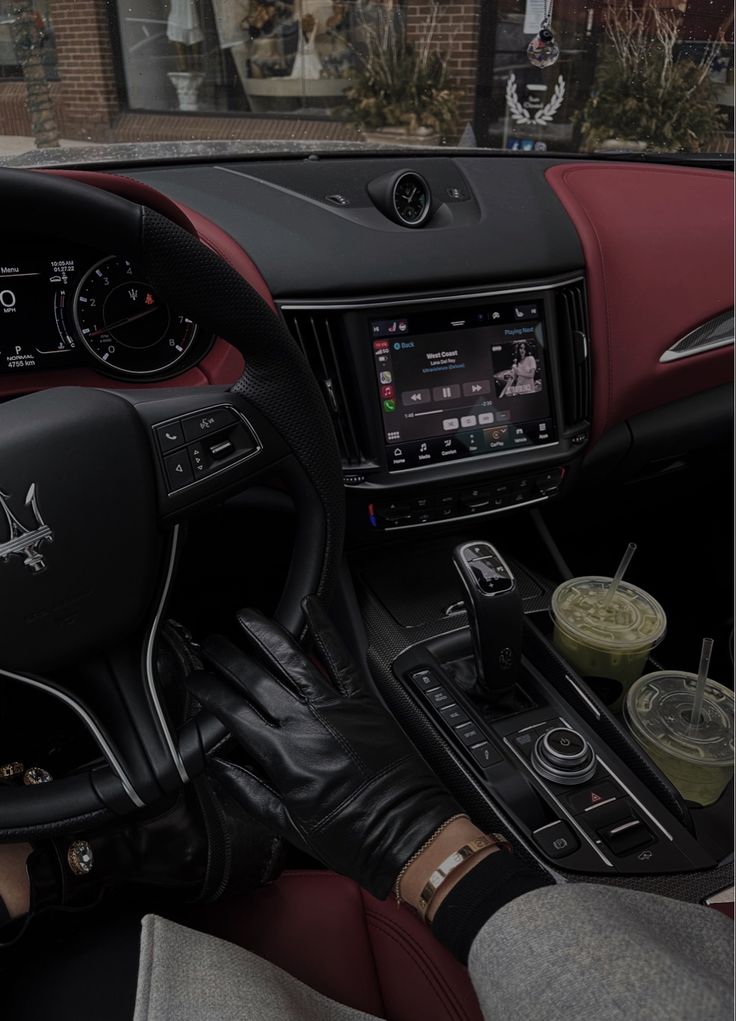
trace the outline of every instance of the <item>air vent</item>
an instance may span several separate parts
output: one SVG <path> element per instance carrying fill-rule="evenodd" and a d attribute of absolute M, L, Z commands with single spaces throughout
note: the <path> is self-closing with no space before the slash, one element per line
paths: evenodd
<path fill-rule="evenodd" d="M 286 324 L 303 351 L 319 384 L 332 419 L 342 460 L 344 466 L 354 467 L 368 463 L 362 452 L 351 408 L 349 370 L 346 366 L 345 354 L 341 351 L 342 325 L 339 314 L 317 310 L 284 311 Z"/>
<path fill-rule="evenodd" d="M 577 427 L 590 421 L 591 407 L 591 364 L 586 299 L 584 283 L 582 281 L 557 289 L 556 296 L 558 345 L 563 395 L 563 420 L 566 428 Z"/>

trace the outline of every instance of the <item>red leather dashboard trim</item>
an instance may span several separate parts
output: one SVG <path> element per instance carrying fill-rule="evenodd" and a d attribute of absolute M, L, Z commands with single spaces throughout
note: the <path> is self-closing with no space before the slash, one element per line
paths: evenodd
<path fill-rule="evenodd" d="M 232 237 L 207 218 L 180 205 L 148 185 L 130 178 L 105 172 L 70 170 L 41 170 L 37 172 L 59 175 L 110 191 L 155 210 L 193 234 L 219 255 L 253 287 L 277 315 L 277 310 L 266 282 L 255 264 Z M 209 352 L 198 365 L 173 378 L 158 382 L 125 381 L 117 384 L 126 388 L 172 386 L 188 387 L 211 384 L 225 385 L 235 382 L 242 374 L 245 365 L 242 355 L 222 338 L 217 338 Z M 46 372 L 27 372 L 13 376 L 0 377 L 0 396 L 10 396 L 61 385 L 103 387 L 115 386 L 116 382 L 92 369 L 81 368 Z"/>
<path fill-rule="evenodd" d="M 591 163 L 558 165 L 546 171 L 546 177 L 576 227 L 584 251 L 589 299 L 593 380 L 593 441 L 615 425 L 639 413 L 730 381 L 733 377 L 733 350 L 728 347 L 668 363 L 659 363 L 660 355 L 684 334 L 733 305 L 733 177 L 725 172 L 668 166 Z"/>

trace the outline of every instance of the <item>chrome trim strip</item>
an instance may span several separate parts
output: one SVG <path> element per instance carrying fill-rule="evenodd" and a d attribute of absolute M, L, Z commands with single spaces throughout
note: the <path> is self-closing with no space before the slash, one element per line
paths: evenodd
<path fill-rule="evenodd" d="M 731 885 L 707 897 L 703 903 L 710 906 L 710 905 L 723 903 L 734 903 L 734 886 Z"/>
<path fill-rule="evenodd" d="M 583 814 L 590 812 L 598 808 L 611 803 L 618 799 L 614 796 L 599 802 L 595 804 L 590 806 L 584 810 Z"/>
<path fill-rule="evenodd" d="M 123 768 L 101 730 L 85 708 L 70 696 L 48 685 L 37 679 L 0 668 L 0 674 L 48 693 L 66 704 L 79 716 L 95 738 L 111 768 L 118 778 L 125 792 L 136 807 L 141 808 L 145 805 L 134 789 Z"/>
<path fill-rule="evenodd" d="M 412 468 L 386 468 L 387 473 L 392 476 L 431 469 L 453 464 L 460 463 L 467 465 L 490 458 L 495 458 L 527 452 L 544 451 L 561 444 L 558 440 L 543 444 L 532 444 L 514 449 L 490 452 L 485 454 L 473 455 L 469 457 L 460 457 L 455 460 L 417 466 Z M 544 471 L 544 465 L 538 465 L 529 467 L 529 471 Z M 524 466 L 519 465 L 520 469 Z"/>
<path fill-rule="evenodd" d="M 599 756 L 598 760 L 600 764 L 608 773 L 623 789 L 629 796 L 667 838 L 673 843 L 674 838 L 652 813 L 646 807 L 627 786 L 621 779 Z"/>
<path fill-rule="evenodd" d="M 440 302 L 468 300 L 539 291 L 546 291 L 568 286 L 573 283 L 585 282 L 585 275 L 578 275 L 568 278 L 564 278 L 552 284 L 528 285 L 520 287 L 462 293 L 451 293 L 424 298 L 420 297 L 402 298 L 394 299 L 390 297 L 343 303 L 331 303 L 327 300 L 320 302 L 304 303 L 287 300 L 276 302 L 282 311 L 326 311 L 357 310 L 399 305 L 416 305 Z"/>
<path fill-rule="evenodd" d="M 176 524 L 173 529 L 167 570 L 156 613 L 148 634 L 145 657 L 146 678 L 152 703 L 164 738 L 181 780 L 186 783 L 190 780 L 178 749 L 170 732 L 156 688 L 153 664 L 153 660 L 156 636 L 173 576 L 180 531 L 180 525 Z"/>
<path fill-rule="evenodd" d="M 702 345 L 683 351 L 677 351 L 674 346 L 666 350 L 661 356 L 659 360 L 660 363 L 667 363 L 705 353 L 722 347 L 735 345 L 735 337 L 730 337 L 706 343 Z M 686 338 L 684 337 L 677 342 L 678 344 Z"/>
<path fill-rule="evenodd" d="M 596 705 L 580 687 L 569 675 L 565 674 L 565 678 L 574 689 L 582 700 L 584 701 L 596 718 L 600 720 L 602 715 L 600 711 Z"/>

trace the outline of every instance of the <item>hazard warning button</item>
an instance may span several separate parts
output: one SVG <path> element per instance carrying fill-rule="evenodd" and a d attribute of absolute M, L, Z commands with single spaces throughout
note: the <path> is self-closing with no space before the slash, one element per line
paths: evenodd
<path fill-rule="evenodd" d="M 582 790 L 577 791 L 569 796 L 568 801 L 571 811 L 575 814 L 579 814 L 595 808 L 605 803 L 609 803 L 622 794 L 613 783 L 604 781 L 597 784 L 592 785 Z"/>

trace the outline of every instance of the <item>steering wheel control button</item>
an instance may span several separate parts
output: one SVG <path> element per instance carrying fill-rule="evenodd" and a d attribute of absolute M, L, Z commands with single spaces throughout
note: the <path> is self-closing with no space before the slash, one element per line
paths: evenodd
<path fill-rule="evenodd" d="M 194 415 L 188 416 L 183 419 L 183 429 L 186 442 L 200 441 L 217 433 L 231 428 L 237 425 L 240 421 L 233 411 L 227 408 L 212 408 Z"/>
<path fill-rule="evenodd" d="M 185 448 L 179 451 L 165 456 L 164 461 L 167 479 L 170 491 L 174 492 L 191 484 L 194 480 L 194 473 L 190 461 L 189 454 Z"/>
<path fill-rule="evenodd" d="M 421 670 L 411 674 L 411 679 L 417 688 L 425 691 L 438 687 L 438 682 L 428 670 Z"/>
<path fill-rule="evenodd" d="M 568 824 L 562 820 L 558 820 L 538 829 L 533 832 L 534 840 L 546 856 L 552 859 L 559 859 L 567 856 L 579 848 L 579 842 Z"/>
<path fill-rule="evenodd" d="M 562 727 L 554 727 L 538 737 L 532 752 L 532 764 L 537 773 L 547 779 L 563 785 L 577 785 L 592 779 L 596 769 L 596 760 L 592 749 L 586 740 L 575 731 Z"/>
<path fill-rule="evenodd" d="M 165 424 L 165 425 L 155 427 L 155 432 L 160 450 L 165 453 L 184 445 L 185 441 L 181 423 L 177 420 Z"/>
<path fill-rule="evenodd" d="M 619 796 L 620 792 L 612 783 L 604 781 L 581 791 L 577 791 L 571 794 L 567 798 L 568 805 L 573 814 L 579 814 L 590 811 L 598 807 L 611 802 Z"/>
<path fill-rule="evenodd" d="M 628 818 L 598 830 L 598 834 L 603 842 L 614 855 L 623 856 L 653 842 L 653 836 L 649 830 L 639 818 Z"/>

